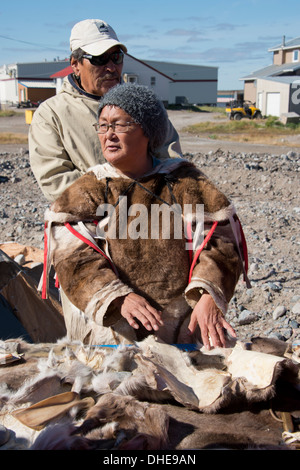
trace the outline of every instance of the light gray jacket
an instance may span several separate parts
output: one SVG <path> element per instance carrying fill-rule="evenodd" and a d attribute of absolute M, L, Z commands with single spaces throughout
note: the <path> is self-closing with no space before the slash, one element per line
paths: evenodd
<path fill-rule="evenodd" d="M 89 168 L 105 161 L 103 157 L 98 136 L 93 126 L 97 119 L 97 113 L 100 97 L 83 92 L 78 88 L 71 75 L 64 79 L 63 87 L 59 93 L 41 104 L 34 114 L 29 130 L 29 148 L 31 168 L 40 187 L 46 198 L 50 201 L 56 200 L 70 184 L 85 173 Z M 157 152 L 157 156 L 162 159 L 181 156 L 181 151 L 178 134 L 170 122 L 169 130 L 164 146 Z"/>

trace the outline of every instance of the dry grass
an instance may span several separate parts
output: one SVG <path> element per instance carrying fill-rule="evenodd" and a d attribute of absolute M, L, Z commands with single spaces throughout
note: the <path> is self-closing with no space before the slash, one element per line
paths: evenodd
<path fill-rule="evenodd" d="M 217 122 L 207 121 L 186 127 L 183 131 L 193 134 L 201 135 L 216 140 L 223 140 L 239 142 L 246 142 L 270 145 L 283 145 L 296 147 L 300 146 L 300 125 L 283 125 L 277 119 L 272 118 L 272 119 L 253 121 L 246 119 L 239 121 L 227 121 Z"/>
<path fill-rule="evenodd" d="M 13 133 L 3 132 L 5 133 L 0 133 L 0 144 L 26 144 L 28 143 L 28 139 L 27 135 L 19 133 Z"/>
<path fill-rule="evenodd" d="M 223 116 L 226 117 L 226 109 L 225 107 L 221 107 L 215 106 L 217 107 L 207 106 L 200 106 L 198 107 L 200 111 L 204 112 L 215 113 L 213 114 L 218 113 Z"/>
<path fill-rule="evenodd" d="M 0 144 L 27 144 L 28 142 L 27 134 L 10 132 L 0 132 Z M 0 125 L 1 123 L 1 118 L 9 118 L 20 115 L 20 113 L 13 110 L 8 109 L 6 110 L 0 110 Z M 14 121 L 12 119 L 12 123 L 11 128 L 13 128 L 13 123 Z M 7 125 L 6 128 L 10 128 Z"/>
<path fill-rule="evenodd" d="M 0 117 L 9 117 L 14 116 L 18 114 L 16 111 L 12 110 L 0 110 Z"/>
<path fill-rule="evenodd" d="M 224 140 L 245 143 L 260 144 L 274 146 L 283 146 L 296 148 L 300 148 L 300 137 L 296 140 L 293 138 L 289 137 L 285 134 L 269 135 L 252 134 L 248 133 L 249 134 L 238 134 L 236 135 L 232 134 L 218 135 L 217 137 L 213 136 L 209 136 L 210 138 L 220 140 Z"/>

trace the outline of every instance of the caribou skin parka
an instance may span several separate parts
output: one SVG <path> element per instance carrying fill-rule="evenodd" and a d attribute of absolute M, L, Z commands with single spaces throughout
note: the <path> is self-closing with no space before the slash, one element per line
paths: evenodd
<path fill-rule="evenodd" d="M 131 344 L 142 339 L 150 333 L 141 325 L 137 331 L 131 327 L 116 308 L 114 300 L 133 292 L 143 296 L 156 308 L 162 311 L 162 319 L 165 325 L 155 334 L 167 343 L 186 343 L 196 341 L 187 332 L 190 314 L 204 290 L 209 293 L 224 316 L 242 271 L 246 280 L 247 261 L 242 229 L 234 207 L 222 192 L 192 163 L 182 158 L 159 161 L 154 157 L 152 171 L 137 180 L 124 176 L 108 163 L 95 166 L 66 189 L 45 213 L 48 266 L 53 265 L 60 285 L 64 315 L 68 334 L 71 340 L 79 340 L 86 344 Z M 203 248 L 199 248 L 208 233 L 212 234 Z M 157 223 L 157 212 L 161 218 Z"/>

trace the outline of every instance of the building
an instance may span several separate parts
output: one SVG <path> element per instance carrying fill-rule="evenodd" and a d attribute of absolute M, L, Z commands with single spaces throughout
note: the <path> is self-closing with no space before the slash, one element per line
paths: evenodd
<path fill-rule="evenodd" d="M 218 67 L 212 67 L 145 60 L 140 60 L 126 53 L 124 60 L 123 77 L 124 82 L 134 82 L 151 87 L 165 104 L 181 105 L 198 104 L 216 105 L 217 101 Z M 43 101 L 58 92 L 65 76 L 72 72 L 69 60 L 48 62 L 16 64 L 0 66 L 0 104 L 16 105 L 22 101 Z"/>
<path fill-rule="evenodd" d="M 136 83 L 151 87 L 166 105 L 206 104 L 216 106 L 217 100 L 218 68 L 194 65 L 182 64 L 138 59 L 128 54 L 125 54 L 122 78 L 126 83 Z M 64 69 L 59 71 L 50 77 L 56 81 L 57 92 L 60 90 L 64 77 L 72 72 L 72 68 L 69 66 Z"/>
<path fill-rule="evenodd" d="M 166 105 L 177 105 L 198 104 L 217 105 L 218 67 L 212 67 L 145 60 L 140 60 L 126 53 L 124 60 L 123 81 L 137 83 L 151 87 Z M 0 103 L 5 104 L 16 105 L 22 101 L 43 101 L 59 91 L 64 77 L 72 72 L 69 61 L 56 61 L 50 62 L 5 65 L 0 68 Z"/>
<path fill-rule="evenodd" d="M 244 97 L 244 95 L 243 90 L 218 90 L 217 97 L 217 106 L 220 107 L 226 107 L 228 102 L 235 101 L 243 101 Z"/>
<path fill-rule="evenodd" d="M 283 38 L 282 43 L 268 50 L 273 53 L 273 64 L 256 71 L 247 76 L 242 78 L 244 82 L 244 99 L 255 102 L 260 109 L 263 115 L 267 116 L 271 115 L 279 117 L 284 121 L 300 118 L 300 37 L 287 41 Z"/>
<path fill-rule="evenodd" d="M 55 61 L 51 62 L 45 61 L 46 62 L 32 63 L 18 63 L 0 66 L 0 105 L 6 105 L 11 106 L 29 100 L 33 102 L 43 101 L 56 93 L 56 87 L 51 75 L 62 68 L 66 63 L 66 61 Z"/>
<path fill-rule="evenodd" d="M 127 53 L 124 64 L 124 81 L 134 81 L 140 84 L 151 87 L 164 102 L 169 105 L 193 104 L 204 105 L 216 105 L 217 101 L 218 67 L 213 67 L 148 60 L 139 60 Z"/>

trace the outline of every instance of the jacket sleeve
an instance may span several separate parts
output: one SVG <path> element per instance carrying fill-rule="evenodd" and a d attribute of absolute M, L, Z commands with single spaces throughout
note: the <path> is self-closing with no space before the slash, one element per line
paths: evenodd
<path fill-rule="evenodd" d="M 185 295 L 189 305 L 193 308 L 200 298 L 203 290 L 207 291 L 213 298 L 218 308 L 225 314 L 237 283 L 242 272 L 246 275 L 243 242 L 235 209 L 225 195 L 204 175 L 199 172 L 196 178 L 188 179 L 187 193 L 185 197 L 197 202 L 202 209 L 198 216 L 193 215 L 193 222 L 199 227 L 198 242 L 194 238 L 193 255 L 196 261 L 192 264 L 193 270 L 190 276 L 189 283 L 185 291 Z M 203 247 L 204 240 L 214 225 L 217 224 L 210 238 Z"/>
<path fill-rule="evenodd" d="M 119 279 L 118 274 L 111 260 L 104 240 L 99 240 L 95 237 L 97 233 L 97 225 L 94 221 L 97 208 L 101 200 L 95 200 L 93 188 L 98 184 L 94 173 L 88 172 L 67 188 L 61 196 L 52 204 L 50 209 L 46 211 L 45 218 L 48 228 L 48 238 L 50 246 L 51 260 L 64 293 L 73 304 L 99 325 L 110 326 L 120 319 L 120 313 L 113 306 L 113 301 L 134 291 Z"/>
<path fill-rule="evenodd" d="M 74 166 L 65 149 L 61 139 L 59 125 L 53 112 L 50 118 L 46 110 L 47 104 L 43 103 L 35 112 L 29 130 L 29 151 L 31 168 L 40 187 L 47 200 L 54 201 L 64 190 L 67 187 L 81 175 L 80 171 Z"/>
<path fill-rule="evenodd" d="M 54 241 L 56 247 L 53 252 L 53 264 L 58 277 L 59 282 L 65 294 L 72 303 L 83 312 L 89 318 L 93 320 L 99 325 L 108 327 L 111 326 L 121 318 L 119 311 L 114 308 L 113 301 L 134 291 L 119 279 L 117 272 L 114 271 L 110 262 L 103 249 L 104 256 L 69 232 L 66 226 L 56 226 L 52 228 L 52 234 Z M 83 228 L 75 224 L 71 226 L 80 233 Z M 95 228 L 88 226 L 90 234 Z"/>
<path fill-rule="evenodd" d="M 213 235 L 201 252 L 193 270 L 190 282 L 186 289 L 185 294 L 187 301 L 193 308 L 200 298 L 203 290 L 209 293 L 213 298 L 217 306 L 225 316 L 230 300 L 234 293 L 235 288 L 241 274 L 243 261 L 240 256 L 240 251 L 234 238 L 229 221 L 228 224 L 217 227 Z"/>

